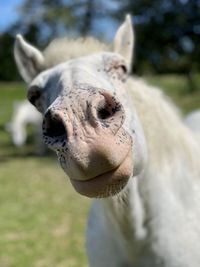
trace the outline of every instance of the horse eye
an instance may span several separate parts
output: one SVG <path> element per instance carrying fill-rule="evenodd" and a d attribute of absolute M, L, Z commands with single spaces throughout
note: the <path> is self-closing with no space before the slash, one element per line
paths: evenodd
<path fill-rule="evenodd" d="M 36 101 L 40 98 L 41 94 L 41 90 L 40 88 L 36 86 L 31 86 L 33 87 L 29 87 L 31 88 L 29 89 L 27 97 L 30 102 L 34 105 L 35 105 Z"/>
<path fill-rule="evenodd" d="M 115 73 L 117 73 L 118 80 L 119 78 L 121 81 L 125 81 L 127 77 L 128 71 L 127 67 L 125 66 L 127 65 L 121 64 L 119 65 L 117 65 L 113 68 L 115 69 Z"/>
<path fill-rule="evenodd" d="M 126 66 L 125 65 L 121 65 L 117 68 L 121 68 L 121 70 L 125 73 L 129 72 L 128 71 Z"/>

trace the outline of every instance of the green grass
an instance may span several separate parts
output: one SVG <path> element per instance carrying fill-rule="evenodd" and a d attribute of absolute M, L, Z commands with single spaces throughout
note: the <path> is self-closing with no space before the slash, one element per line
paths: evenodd
<path fill-rule="evenodd" d="M 0 193 L 0 232 L 1 236 L 0 241 L 0 266 L 62 266 L 87 266 L 86 261 L 84 247 L 84 233 L 85 229 L 87 208 L 88 204 L 86 199 L 76 194 L 57 164 L 54 158 L 47 158 L 21 157 L 14 158 L 2 163 L 0 175 L 1 186 Z"/>
<path fill-rule="evenodd" d="M 56 157 L 51 154 L 43 157 L 36 157 L 33 152 L 33 147 L 31 143 L 20 149 L 13 147 L 9 136 L 4 129 L 4 124 L 9 121 L 12 113 L 12 104 L 14 100 L 24 99 L 26 94 L 24 86 L 20 83 L 0 83 L 0 194 L 0 267 L 82 267 L 87 266 L 84 243 L 85 239 L 85 232 L 86 220 L 90 201 L 74 192 L 73 188 L 57 162 Z M 187 82 L 184 77 L 170 76 L 161 76 L 159 77 L 148 77 L 147 80 L 152 84 L 163 87 L 167 94 L 171 95 L 175 102 L 186 112 L 200 106 L 200 90 L 192 94 L 188 94 Z"/>

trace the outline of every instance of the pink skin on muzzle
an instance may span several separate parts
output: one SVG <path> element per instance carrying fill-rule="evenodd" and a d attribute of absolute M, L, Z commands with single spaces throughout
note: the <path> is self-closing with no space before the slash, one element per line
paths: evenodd
<path fill-rule="evenodd" d="M 61 165 L 64 170 L 69 177 L 72 184 L 79 193 L 91 197 L 104 197 L 118 193 L 126 184 L 133 171 L 132 149 L 132 140 L 129 134 L 122 127 L 125 117 L 124 110 L 120 103 L 116 98 L 102 90 L 88 94 L 88 92 L 80 90 L 79 94 L 74 95 L 73 92 L 67 97 L 68 101 L 64 101 L 60 100 L 55 102 L 48 111 L 45 116 L 43 125 L 44 131 L 44 139 L 47 144 L 56 151 Z"/>

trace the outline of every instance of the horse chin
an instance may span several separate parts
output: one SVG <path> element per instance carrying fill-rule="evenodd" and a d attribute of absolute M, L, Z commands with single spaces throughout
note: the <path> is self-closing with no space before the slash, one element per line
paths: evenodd
<path fill-rule="evenodd" d="M 116 168 L 112 170 L 97 176 L 88 180 L 82 181 L 71 179 L 70 180 L 73 186 L 77 192 L 85 196 L 92 198 L 103 198 L 113 196 L 120 192 L 125 186 L 132 175 L 133 173 L 133 161 L 132 157 L 131 148 L 122 163 Z"/>

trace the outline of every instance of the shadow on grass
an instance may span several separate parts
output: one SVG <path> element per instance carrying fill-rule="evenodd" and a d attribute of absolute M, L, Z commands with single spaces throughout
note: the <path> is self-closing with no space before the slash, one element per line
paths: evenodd
<path fill-rule="evenodd" d="M 42 153 L 37 152 L 34 143 L 33 138 L 34 140 L 33 136 L 29 135 L 26 144 L 20 147 L 16 147 L 12 142 L 11 138 L 8 132 L 6 131 L 5 126 L 0 124 L 0 163 L 10 161 L 17 158 L 18 159 L 39 157 L 44 158 L 55 158 L 55 153 L 46 147 Z"/>
<path fill-rule="evenodd" d="M 5 127 L 5 125 L 1 124 L 0 125 L 0 132 L 6 132 Z"/>
<path fill-rule="evenodd" d="M 4 152 L 2 153 L 0 153 L 0 163 L 4 163 L 8 161 L 10 161 L 16 159 L 34 158 L 39 158 L 54 159 L 56 154 L 49 150 L 43 154 L 42 155 L 32 151 L 32 150 L 25 146 L 21 148 L 16 148 L 11 145 L 7 146 L 4 147 L 8 149 L 6 153 L 4 149 Z M 0 147 L 2 147 L 1 145 L 0 143 Z"/>
<path fill-rule="evenodd" d="M 7 153 L 5 152 L 0 154 L 0 164 L 3 163 L 7 163 L 5 162 L 11 161 L 15 159 L 22 159 L 22 160 L 26 158 L 35 158 L 50 159 L 55 159 L 55 154 L 53 152 L 49 151 L 46 153 L 41 155 L 41 154 L 34 153 L 33 151 L 29 151 L 25 146 L 23 149 L 12 149 L 12 152 L 10 149 Z"/>

